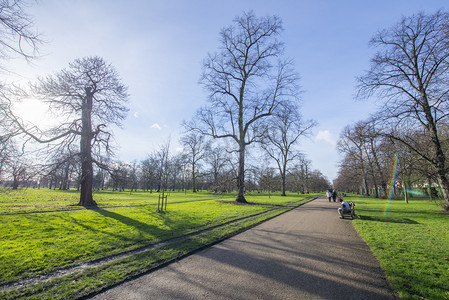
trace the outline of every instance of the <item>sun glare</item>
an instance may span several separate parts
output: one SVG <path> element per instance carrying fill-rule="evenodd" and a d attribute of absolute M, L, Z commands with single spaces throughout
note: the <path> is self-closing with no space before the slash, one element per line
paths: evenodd
<path fill-rule="evenodd" d="M 43 103 L 37 100 L 33 99 L 29 99 L 15 104 L 14 108 L 15 112 L 21 119 L 25 121 L 25 123 L 30 123 L 36 126 L 41 129 L 45 129 L 56 123 L 57 118 L 50 113 L 47 106 Z"/>

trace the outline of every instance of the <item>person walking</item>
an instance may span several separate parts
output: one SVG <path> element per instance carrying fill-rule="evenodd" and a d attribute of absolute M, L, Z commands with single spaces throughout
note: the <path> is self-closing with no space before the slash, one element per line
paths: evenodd
<path fill-rule="evenodd" d="M 333 190 L 332 194 L 333 202 L 336 202 L 337 194 L 336 190 Z"/>
<path fill-rule="evenodd" d="M 331 201 L 332 195 L 330 191 L 328 189 L 326 192 L 326 196 L 328 199 L 330 203 Z"/>

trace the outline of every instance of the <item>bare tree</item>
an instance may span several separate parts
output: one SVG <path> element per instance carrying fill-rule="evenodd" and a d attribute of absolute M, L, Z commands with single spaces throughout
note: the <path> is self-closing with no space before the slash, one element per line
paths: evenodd
<path fill-rule="evenodd" d="M 210 105 L 199 109 L 194 120 L 186 126 L 204 135 L 208 135 L 217 138 L 227 138 L 235 142 L 239 156 L 237 183 L 238 192 L 236 202 L 246 202 L 244 195 L 245 187 L 245 153 L 246 147 L 260 138 L 262 133 L 260 129 L 261 122 L 275 111 L 281 103 L 289 101 L 296 101 L 298 89 L 297 84 L 298 76 L 293 70 L 291 61 L 279 59 L 283 52 L 283 44 L 277 39 L 282 29 L 281 19 L 276 16 L 257 18 L 252 11 L 234 19 L 233 25 L 223 29 L 220 33 L 221 41 L 220 52 L 210 55 L 204 61 L 201 82 L 210 93 L 209 99 Z"/>
<path fill-rule="evenodd" d="M 168 184 L 170 176 L 170 158 L 171 160 L 170 147 L 171 142 L 169 138 L 166 144 L 161 145 L 159 151 L 155 154 L 157 155 L 159 159 L 158 164 L 159 162 L 159 168 L 158 172 L 160 183 L 159 187 L 158 188 L 158 192 L 162 192 L 162 196 L 163 198 L 168 188 Z"/>
<path fill-rule="evenodd" d="M 259 189 L 260 189 L 264 191 L 268 191 L 268 195 L 270 199 L 271 193 L 275 190 L 278 185 L 279 187 L 279 177 L 275 175 L 276 172 L 274 168 L 268 167 L 261 167 L 259 171 Z"/>
<path fill-rule="evenodd" d="M 4 171 L 5 167 L 13 156 L 13 153 L 14 147 L 12 143 L 11 134 L 5 133 L 4 135 L 0 135 L 0 179 L 1 181 L 2 172 Z M 3 122 L 1 121 L 0 121 L 1 124 Z M 7 118 L 3 119 L 4 120 Z"/>
<path fill-rule="evenodd" d="M 311 165 L 311 161 L 306 158 L 302 153 L 301 155 L 297 156 L 295 160 L 296 163 L 291 171 L 289 171 L 289 176 L 292 180 L 291 190 L 294 191 L 300 192 L 303 194 L 310 192 L 310 179 Z"/>
<path fill-rule="evenodd" d="M 345 154 L 344 161 L 350 160 L 353 168 L 355 168 L 359 173 L 362 180 L 362 184 L 360 187 L 360 194 L 365 194 L 369 195 L 368 179 L 365 175 L 367 171 L 368 165 L 368 153 L 366 150 L 366 143 L 367 143 L 364 132 L 363 133 L 364 128 L 361 121 L 353 126 L 349 125 L 345 127 L 343 131 L 337 144 L 337 148 L 339 152 Z"/>
<path fill-rule="evenodd" d="M 97 205 L 92 196 L 93 174 L 93 162 L 100 167 L 106 167 L 101 162 L 103 156 L 112 154 L 111 141 L 112 133 L 109 127 L 113 125 L 120 126 L 128 110 L 125 104 L 128 97 L 127 88 L 121 81 L 115 68 L 99 57 L 85 57 L 70 63 L 68 68 L 61 71 L 55 75 L 44 78 L 40 78 L 38 83 L 32 86 L 33 96 L 38 97 L 48 104 L 50 109 L 65 120 L 58 125 L 45 132 L 41 132 L 35 127 L 26 126 L 20 119 L 15 118 L 15 122 L 29 138 L 40 143 L 54 143 L 55 153 L 60 152 L 64 149 L 71 149 L 71 144 L 80 143 L 79 151 L 70 155 L 79 157 L 81 165 L 81 175 L 80 184 L 81 188 L 79 205 L 88 206 Z"/>
<path fill-rule="evenodd" d="M 310 172 L 309 178 L 310 184 L 310 191 L 313 192 L 320 192 L 329 188 L 330 184 L 328 179 L 318 170 L 315 169 Z"/>
<path fill-rule="evenodd" d="M 360 164 L 350 155 L 352 154 L 345 153 L 343 158 L 340 163 L 338 171 L 337 178 L 333 182 L 333 187 L 338 190 L 355 193 L 360 193 L 361 189 L 360 181 L 361 182 L 363 181 L 362 186 L 364 183 L 364 174 L 360 172 Z"/>
<path fill-rule="evenodd" d="M 386 140 L 385 137 L 379 134 L 378 130 L 375 124 L 376 123 L 371 120 L 360 124 L 363 126 L 363 133 L 365 140 L 365 151 L 367 155 L 368 163 L 371 170 L 373 181 L 376 185 L 375 194 L 376 192 L 376 198 L 379 197 L 379 194 L 386 196 L 387 184 L 387 178 L 384 166 L 383 161 L 385 161 L 385 152 L 386 144 L 391 144 L 391 140 Z M 380 193 L 376 183 L 380 181 L 381 188 Z M 389 159 L 392 156 L 387 155 Z"/>
<path fill-rule="evenodd" d="M 28 60 L 34 58 L 38 50 L 38 47 L 42 42 L 39 35 L 35 29 L 32 18 L 24 11 L 24 1 L 18 0 L 0 0 L 0 59 L 6 60 L 16 56 L 21 56 Z"/>
<path fill-rule="evenodd" d="M 286 197 L 286 185 L 287 165 L 290 161 L 294 160 L 300 156 L 300 153 L 293 148 L 297 143 L 299 138 L 307 134 L 317 123 L 313 121 L 303 121 L 295 104 L 287 106 L 282 106 L 274 113 L 270 123 L 267 126 L 265 138 L 261 144 L 267 155 L 274 160 L 278 168 L 281 179 L 281 195 Z"/>
<path fill-rule="evenodd" d="M 41 160 L 46 162 L 36 166 L 44 176 L 51 174 L 54 178 L 59 184 L 59 189 L 66 190 L 70 188 L 70 184 L 73 178 L 76 177 L 77 169 L 78 164 L 79 166 L 79 161 L 77 156 L 73 156 L 72 153 L 76 153 L 76 149 L 73 145 L 70 149 L 65 149 L 61 152 L 51 153 L 50 161 L 45 161 L 45 159 Z"/>
<path fill-rule="evenodd" d="M 158 161 L 155 154 L 151 154 L 145 159 L 140 163 L 140 168 L 142 173 L 140 177 L 140 184 L 143 186 L 144 190 L 150 191 L 151 192 L 158 187 L 159 180 L 157 174 L 158 176 Z"/>
<path fill-rule="evenodd" d="M 128 177 L 129 179 L 129 183 L 130 195 L 134 189 L 135 192 L 136 190 L 137 192 L 138 184 L 138 168 L 137 163 L 138 162 L 134 161 L 130 164 L 128 164 L 129 173 Z"/>
<path fill-rule="evenodd" d="M 212 180 L 211 184 L 211 188 L 217 193 L 222 188 L 220 185 L 220 176 L 221 176 L 228 171 L 230 163 L 230 159 L 225 147 L 219 145 L 214 147 L 210 147 L 207 149 L 207 153 L 205 157 L 205 160 L 209 166 L 209 170 L 208 172 L 210 175 Z"/>
<path fill-rule="evenodd" d="M 3 61 L 16 57 L 22 57 L 29 60 L 35 57 L 38 51 L 38 47 L 42 42 L 37 32 L 34 28 L 33 19 L 24 11 L 24 1 L 18 0 L 13 1 L 1 0 L 0 3 L 0 60 Z M 0 84 L 0 175 L 3 166 L 7 163 L 15 163 L 9 159 L 14 156 L 11 152 L 11 142 L 14 136 L 18 135 L 20 132 L 17 127 L 8 117 L 13 101 L 11 92 L 5 84 Z M 4 66 L 0 65 L 0 69 L 7 71 Z"/>
<path fill-rule="evenodd" d="M 359 78 L 359 95 L 365 97 L 375 94 L 383 104 L 382 112 L 378 115 L 384 119 L 394 121 L 390 128 L 394 128 L 405 122 L 419 130 L 424 130 L 429 137 L 430 143 L 433 153 L 423 153 L 417 150 L 412 140 L 406 140 L 396 135 L 394 130 L 387 133 L 390 137 L 403 143 L 433 165 L 438 176 L 438 181 L 445 200 L 444 208 L 449 211 L 449 187 L 447 158 L 443 150 L 439 128 L 439 124 L 447 120 L 449 109 L 448 95 L 449 95 L 449 16 L 446 12 L 439 11 L 431 15 L 419 14 L 404 18 L 397 24 L 390 29 L 381 31 L 371 39 L 371 44 L 377 47 L 379 51 L 372 61 L 372 65 L 369 71 L 363 76 Z"/>
<path fill-rule="evenodd" d="M 192 184 L 193 185 L 192 189 L 193 193 L 197 191 L 196 180 L 198 176 L 199 164 L 205 157 L 207 152 L 206 152 L 209 146 L 205 139 L 204 135 L 201 135 L 195 132 L 191 132 L 181 137 L 181 143 L 184 147 L 185 157 L 191 168 Z"/>
<path fill-rule="evenodd" d="M 15 145 L 11 145 L 11 149 L 9 151 L 9 159 L 3 164 L 12 182 L 11 186 L 13 190 L 18 189 L 19 185 L 23 183 L 29 179 L 32 175 L 32 169 L 30 165 L 29 161 L 24 153 L 19 150 Z"/>
<path fill-rule="evenodd" d="M 176 187 L 179 191 L 180 190 L 184 188 L 184 181 L 185 177 L 184 171 L 185 173 L 187 163 L 183 154 L 184 153 L 179 153 L 177 154 L 172 156 L 170 160 L 170 167 L 169 165 L 170 171 L 169 170 L 170 179 L 170 187 L 172 191 L 175 191 Z"/>
<path fill-rule="evenodd" d="M 131 176 L 131 170 L 130 165 L 127 164 L 122 162 L 116 162 L 109 166 L 108 170 L 110 177 L 108 182 L 108 186 L 112 187 L 113 191 L 117 190 L 120 191 L 125 191 L 125 189 L 130 187 L 133 184 Z"/>

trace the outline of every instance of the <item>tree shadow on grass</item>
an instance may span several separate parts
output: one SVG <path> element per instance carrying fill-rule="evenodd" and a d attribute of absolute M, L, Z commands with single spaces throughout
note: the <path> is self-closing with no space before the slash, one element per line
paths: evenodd
<path fill-rule="evenodd" d="M 101 208 L 93 208 L 88 210 L 90 210 L 99 214 L 105 217 L 113 219 L 123 224 L 136 229 L 141 232 L 150 233 L 154 234 L 156 236 L 163 236 L 168 229 L 164 229 L 157 226 L 148 224 L 132 218 L 114 212 L 110 210 L 106 210 Z"/>
<path fill-rule="evenodd" d="M 363 220 L 372 221 L 383 222 L 394 223 L 413 224 L 418 224 L 420 223 L 416 221 L 408 218 L 404 218 L 384 217 L 376 217 L 370 216 L 358 215 L 359 219 Z"/>
<path fill-rule="evenodd" d="M 205 225 L 200 223 L 194 218 L 182 218 L 182 222 L 177 218 L 172 218 L 168 212 L 160 213 L 156 213 L 148 212 L 148 218 L 160 218 L 164 226 L 148 224 L 121 214 L 108 210 L 99 208 L 95 208 L 90 210 L 105 217 L 113 219 L 123 224 L 136 229 L 141 232 L 150 234 L 160 239 L 172 238 L 172 237 L 186 234 L 197 229 L 201 229 Z"/>

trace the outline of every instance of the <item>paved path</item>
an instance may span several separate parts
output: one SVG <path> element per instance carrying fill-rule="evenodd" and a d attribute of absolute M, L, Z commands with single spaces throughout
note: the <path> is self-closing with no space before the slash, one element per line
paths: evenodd
<path fill-rule="evenodd" d="M 243 233 L 183 259 L 166 267 L 123 284 L 96 296 L 95 299 L 282 299 L 397 299 L 389 286 L 377 260 L 373 256 L 369 248 L 359 236 L 348 219 L 339 219 L 337 211 L 338 203 L 329 203 L 327 199 L 319 198 Z"/>

